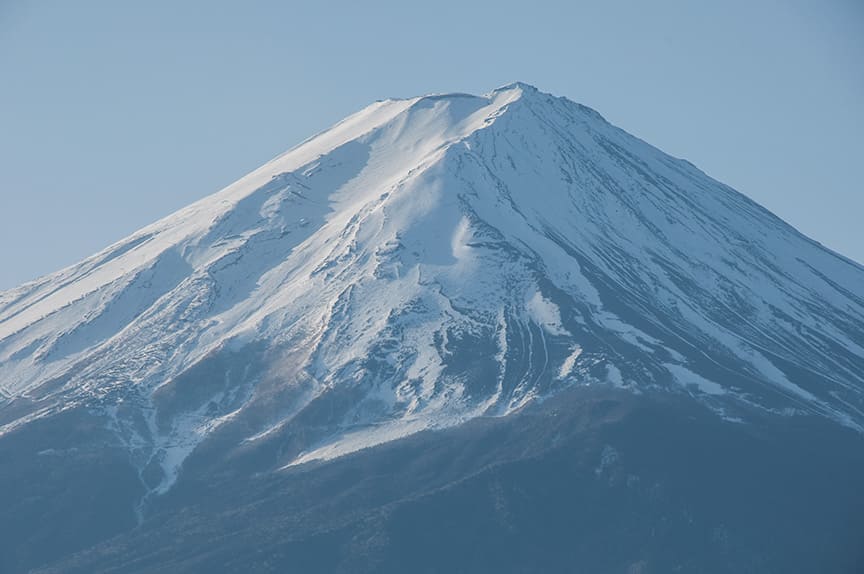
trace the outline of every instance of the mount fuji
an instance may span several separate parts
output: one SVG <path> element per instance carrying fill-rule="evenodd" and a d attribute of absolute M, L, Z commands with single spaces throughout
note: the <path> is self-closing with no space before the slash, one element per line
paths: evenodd
<path fill-rule="evenodd" d="M 697 572 L 857 572 L 864 560 L 864 267 L 821 246 L 733 189 L 617 128 L 590 109 L 517 82 L 481 96 L 450 94 L 376 102 L 214 194 L 57 273 L 0 294 L 0 509 L 0 571 L 91 572 Z"/>

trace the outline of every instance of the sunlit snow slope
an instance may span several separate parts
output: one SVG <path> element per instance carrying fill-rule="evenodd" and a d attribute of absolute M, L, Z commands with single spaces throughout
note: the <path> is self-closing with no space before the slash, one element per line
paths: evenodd
<path fill-rule="evenodd" d="M 344 454 L 424 429 L 452 426 L 479 416 L 503 416 L 568 386 L 610 384 L 642 392 L 687 393 L 736 425 L 754 408 L 784 416 L 821 415 L 857 429 L 864 427 L 864 269 L 818 245 L 742 195 L 613 126 L 591 109 L 516 83 L 481 97 L 459 94 L 377 102 L 272 161 L 222 191 L 140 231 L 79 264 L 0 295 L 0 434 L 71 408 L 88 408 L 118 434 L 155 494 L 171 487 L 185 458 L 214 431 L 230 427 L 246 442 L 265 441 L 276 433 L 295 437 L 282 454 L 281 466 Z"/>

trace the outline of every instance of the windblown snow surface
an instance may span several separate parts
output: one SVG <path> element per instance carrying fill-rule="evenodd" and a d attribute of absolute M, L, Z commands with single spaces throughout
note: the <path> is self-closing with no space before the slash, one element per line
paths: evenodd
<path fill-rule="evenodd" d="M 121 440 L 155 495 L 171 488 L 187 456 L 216 430 L 231 427 L 248 443 L 290 431 L 298 437 L 280 462 L 285 466 L 335 457 L 427 429 L 449 427 L 477 417 L 501 417 L 573 385 L 617 385 L 633 392 L 689 393 L 735 425 L 753 408 L 783 416 L 819 415 L 860 430 L 864 420 L 864 269 L 805 237 L 739 193 L 609 124 L 596 111 L 517 83 L 481 96 L 454 94 L 377 102 L 280 156 L 234 184 L 138 232 L 77 265 L 0 295 L 0 434 L 74 407 L 100 415 Z"/>

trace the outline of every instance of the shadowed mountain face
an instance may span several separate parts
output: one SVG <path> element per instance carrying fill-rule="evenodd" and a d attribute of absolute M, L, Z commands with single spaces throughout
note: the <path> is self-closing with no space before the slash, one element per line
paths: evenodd
<path fill-rule="evenodd" d="M 590 109 L 516 83 L 481 97 L 460 94 L 378 102 L 275 159 L 230 187 L 134 234 L 82 263 L 0 295 L 0 496 L 7 511 L 0 519 L 0 571 L 213 572 L 858 572 L 864 540 L 864 367 L 864 269 L 819 246 L 730 188 L 610 125 Z"/>

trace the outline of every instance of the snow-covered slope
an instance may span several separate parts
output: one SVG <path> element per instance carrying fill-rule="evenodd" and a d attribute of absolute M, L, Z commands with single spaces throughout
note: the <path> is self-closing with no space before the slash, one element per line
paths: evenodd
<path fill-rule="evenodd" d="M 787 416 L 816 413 L 857 429 L 864 428 L 864 269 L 816 244 L 737 192 L 613 126 L 590 109 L 517 83 L 480 96 L 456 94 L 377 102 L 272 161 L 222 191 L 144 229 L 79 264 L 0 295 L 0 434 L 68 409 L 85 408 L 102 417 L 128 447 L 142 478 L 156 494 L 171 487 L 185 458 L 214 431 L 231 427 L 241 442 L 252 443 L 277 435 L 294 437 L 280 460 L 282 466 L 340 455 L 425 429 L 452 426 L 480 416 L 503 416 L 573 385 L 612 384 L 640 392 L 687 393 L 736 425 L 754 408 Z"/>

